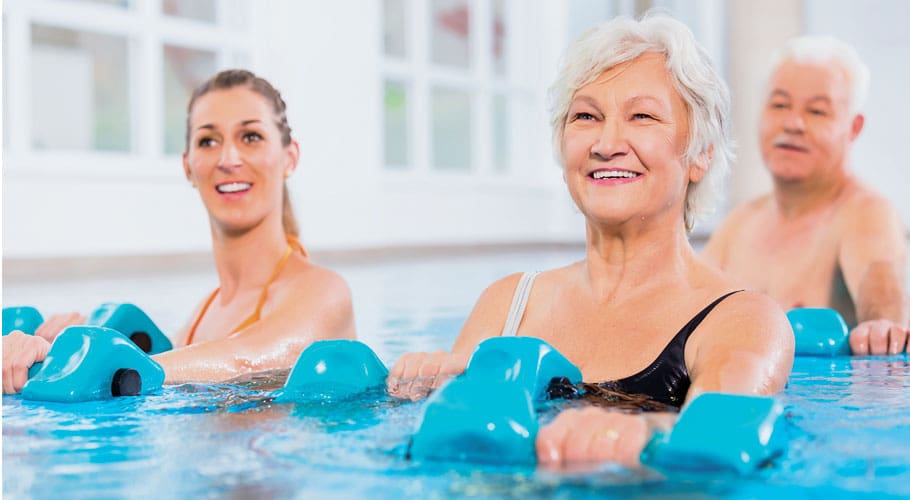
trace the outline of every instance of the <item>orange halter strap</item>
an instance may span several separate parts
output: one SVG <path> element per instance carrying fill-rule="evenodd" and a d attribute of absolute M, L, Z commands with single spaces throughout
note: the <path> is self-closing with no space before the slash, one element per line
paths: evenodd
<path fill-rule="evenodd" d="M 268 296 L 268 289 L 283 269 L 288 261 L 294 250 L 299 251 L 303 256 L 307 256 L 307 252 L 297 238 L 291 235 L 287 235 L 288 246 L 284 254 L 278 263 L 272 274 L 265 284 L 261 293 L 255 309 L 253 313 L 239 325 L 231 331 L 231 335 L 259 321 L 262 308 Z M 208 309 L 220 290 L 220 286 L 213 291 L 205 302 L 198 316 L 191 326 L 187 340 L 186 345 L 191 345 L 197 328 Z"/>

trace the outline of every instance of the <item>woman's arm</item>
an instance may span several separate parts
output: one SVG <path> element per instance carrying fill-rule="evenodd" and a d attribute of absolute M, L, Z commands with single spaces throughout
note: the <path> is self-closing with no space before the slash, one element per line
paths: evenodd
<path fill-rule="evenodd" d="M 793 333 L 782 310 L 771 298 L 753 292 L 740 292 L 726 299 L 709 314 L 687 343 L 686 360 L 692 382 L 687 397 L 687 403 L 703 392 L 721 392 L 743 394 L 773 394 L 783 389 L 792 367 L 794 347 Z M 640 454 L 656 430 L 669 430 L 675 420 L 676 414 L 658 413 L 632 415 L 590 407 L 565 411 L 539 431 L 536 444 L 538 458 L 541 463 L 553 465 L 582 462 L 614 462 L 629 466 L 638 466 Z"/>
<path fill-rule="evenodd" d="M 244 374 L 266 370 L 291 367 L 303 349 L 316 340 L 334 338 L 355 338 L 354 320 L 350 292 L 347 285 L 339 275 L 325 269 L 314 267 L 297 277 L 281 291 L 278 303 L 256 323 L 224 339 L 200 343 L 159 354 L 153 357 L 165 368 L 166 383 L 222 381 Z"/>
<path fill-rule="evenodd" d="M 451 353 L 443 351 L 405 353 L 396 362 L 390 371 L 387 381 L 387 388 L 390 395 L 403 399 L 418 400 L 423 398 L 450 378 L 463 372 L 474 348 L 484 339 L 500 335 L 508 314 L 511 299 L 521 275 L 517 273 L 506 277 L 492 284 L 482 293 L 456 339 Z"/>

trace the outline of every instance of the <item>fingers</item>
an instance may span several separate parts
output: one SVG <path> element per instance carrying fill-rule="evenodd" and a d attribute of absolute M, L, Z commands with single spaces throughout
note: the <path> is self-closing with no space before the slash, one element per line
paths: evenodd
<path fill-rule="evenodd" d="M 639 415 L 631 415 L 612 412 L 599 408 L 590 408 L 565 410 L 554 421 L 540 429 L 535 445 L 539 461 L 543 464 L 556 465 L 590 462 L 614 462 L 633 468 L 639 464 L 639 457 L 650 435 L 650 431 L 644 418 Z"/>
<path fill-rule="evenodd" d="M 387 392 L 394 397 L 415 401 L 424 398 L 433 390 L 439 387 L 447 380 L 453 376 L 462 373 L 467 362 L 467 355 L 457 354 L 452 354 L 442 351 L 438 351 L 430 353 L 408 353 L 401 356 L 390 371 L 387 381 Z"/>
<path fill-rule="evenodd" d="M 45 320 L 39 328 L 35 331 L 35 335 L 43 338 L 52 343 L 58 334 L 68 326 L 83 324 L 87 317 L 77 312 L 70 313 L 58 314 L 52 316 Z"/>
<path fill-rule="evenodd" d="M 34 363 L 45 360 L 51 344 L 45 339 L 15 331 L 3 338 L 3 368 L 2 372 L 3 378 L 2 384 L 4 394 L 18 393 L 28 380 L 28 370 Z"/>
<path fill-rule="evenodd" d="M 851 331 L 849 341 L 852 353 L 856 355 L 881 355 L 896 354 L 902 352 L 906 349 L 908 341 L 908 330 L 888 320 L 873 320 L 863 322 Z"/>

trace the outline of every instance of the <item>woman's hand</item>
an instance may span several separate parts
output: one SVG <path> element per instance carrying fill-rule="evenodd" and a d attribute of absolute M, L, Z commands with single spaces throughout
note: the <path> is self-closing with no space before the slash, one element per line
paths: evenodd
<path fill-rule="evenodd" d="M 539 463 L 546 465 L 563 465 L 572 463 L 595 462 L 613 462 L 628 467 L 638 467 L 640 454 L 653 433 L 644 416 L 626 414 L 595 407 L 587 407 L 580 409 L 569 409 L 562 412 L 549 424 L 541 428 L 536 439 L 536 450 Z"/>
<path fill-rule="evenodd" d="M 37 337 L 41 337 L 52 343 L 59 334 L 66 328 L 70 326 L 84 324 L 86 320 L 86 316 L 76 312 L 56 314 L 46 319 L 37 329 L 34 334 Z"/>
<path fill-rule="evenodd" d="M 44 360 L 51 346 L 50 342 L 39 336 L 28 335 L 20 331 L 14 331 L 2 338 L 2 355 L 3 361 L 2 376 L 3 394 L 13 394 L 19 392 L 28 380 L 28 370 L 34 364 Z"/>
<path fill-rule="evenodd" d="M 387 385 L 388 393 L 394 397 L 415 401 L 426 397 L 431 391 L 436 389 L 449 379 L 463 373 L 469 358 L 469 354 L 453 353 L 442 351 L 430 352 L 404 353 L 397 361 L 391 370 L 387 379 Z"/>

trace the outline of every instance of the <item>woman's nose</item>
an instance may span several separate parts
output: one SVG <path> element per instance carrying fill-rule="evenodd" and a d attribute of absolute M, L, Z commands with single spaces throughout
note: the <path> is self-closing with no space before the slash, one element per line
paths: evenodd
<path fill-rule="evenodd" d="M 224 169 L 230 169 L 241 165 L 239 152 L 233 142 L 228 141 L 224 143 L 222 149 L 218 167 Z"/>
<path fill-rule="evenodd" d="M 608 160 L 618 155 L 624 155 L 627 151 L 627 146 L 622 129 L 622 125 L 616 119 L 605 119 L 602 123 L 602 127 L 596 142 L 592 146 L 590 152 L 592 157 L 603 160 Z"/>

